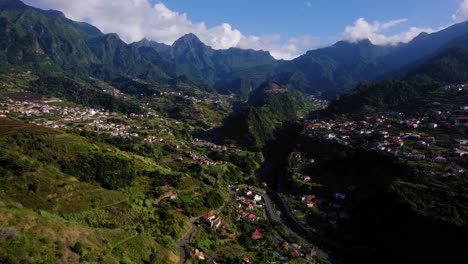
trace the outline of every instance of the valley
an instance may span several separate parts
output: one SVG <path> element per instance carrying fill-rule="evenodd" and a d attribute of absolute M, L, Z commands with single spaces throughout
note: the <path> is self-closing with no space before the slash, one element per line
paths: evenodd
<path fill-rule="evenodd" d="M 59 11 L 36 8 L 17 0 L 0 0 L 0 263 L 215 263 L 238 264 L 261 263 L 372 263 L 395 262 L 456 263 L 468 260 L 463 239 L 468 233 L 468 135 L 468 22 L 460 22 L 430 33 L 422 33 L 409 41 L 388 45 L 378 45 L 367 39 L 338 41 L 331 46 L 316 48 L 290 60 L 276 59 L 268 51 L 235 47 L 220 49 L 207 46 L 195 33 L 187 33 L 168 45 L 147 38 L 129 44 L 114 33 L 105 33 L 90 24 L 71 20 Z"/>

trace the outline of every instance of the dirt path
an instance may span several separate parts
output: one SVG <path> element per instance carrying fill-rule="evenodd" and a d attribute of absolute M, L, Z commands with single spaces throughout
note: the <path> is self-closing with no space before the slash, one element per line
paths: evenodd
<path fill-rule="evenodd" d="M 137 237 L 138 235 L 138 233 L 137 233 L 118 242 L 114 245 L 112 246 L 111 251 L 112 251 L 117 247 Z"/>

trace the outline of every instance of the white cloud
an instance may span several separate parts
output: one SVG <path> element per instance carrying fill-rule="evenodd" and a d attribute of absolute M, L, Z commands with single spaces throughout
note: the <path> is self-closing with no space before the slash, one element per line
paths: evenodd
<path fill-rule="evenodd" d="M 462 22 L 468 20 L 468 0 L 463 0 L 460 4 L 459 8 L 458 9 L 454 15 L 452 15 L 452 18 L 454 22 L 459 23 L 457 22 Z"/>
<path fill-rule="evenodd" d="M 268 50 L 276 58 L 290 59 L 298 56 L 302 51 L 314 47 L 310 37 L 303 37 L 284 41 L 280 36 L 245 36 L 237 29 L 226 23 L 212 27 L 207 27 L 204 22 L 192 22 L 185 13 L 181 13 L 171 10 L 162 3 L 151 4 L 149 0 L 115 0 L 111 1 L 99 0 L 84 0 L 74 1 L 52 0 L 24 0 L 27 4 L 46 9 L 56 9 L 64 12 L 67 17 L 79 21 L 86 21 L 107 33 L 117 33 L 125 41 L 129 43 L 140 40 L 145 37 L 149 39 L 164 43 L 169 45 L 186 33 L 194 33 L 206 44 L 216 49 L 223 49 L 234 47 Z"/>
<path fill-rule="evenodd" d="M 296 57 L 300 52 L 316 45 L 313 38 L 309 36 L 303 36 L 299 38 L 293 38 L 289 39 L 286 43 L 281 43 L 281 39 L 280 35 L 266 35 L 261 37 L 257 36 L 249 36 L 247 37 L 243 36 L 241 40 L 237 46 L 240 48 L 249 49 L 249 48 L 258 50 L 263 48 L 261 47 L 267 47 L 272 56 L 276 58 L 288 59 L 292 59 Z"/>
<path fill-rule="evenodd" d="M 367 22 L 364 18 L 360 18 L 355 21 L 354 25 L 350 26 L 346 26 L 345 30 L 342 34 L 344 40 L 351 42 L 356 42 L 361 40 L 368 39 L 375 45 L 393 45 L 397 44 L 401 42 L 409 42 L 418 35 L 423 32 L 431 33 L 441 29 L 424 28 L 414 27 L 409 28 L 405 31 L 397 34 L 389 35 L 385 35 L 384 32 L 386 30 L 408 21 L 408 20 L 404 18 L 390 21 L 383 23 L 376 21 L 372 23 Z"/>
<path fill-rule="evenodd" d="M 400 19 L 398 19 L 389 21 L 381 25 L 382 30 L 383 29 L 386 29 L 391 28 L 398 25 L 399 24 L 404 23 L 408 21 L 408 19 L 404 18 Z"/>

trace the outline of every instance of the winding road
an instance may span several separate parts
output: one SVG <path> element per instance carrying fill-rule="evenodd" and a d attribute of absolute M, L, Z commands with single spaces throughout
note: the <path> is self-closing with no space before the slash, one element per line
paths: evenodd
<path fill-rule="evenodd" d="M 333 263 L 337 263 L 337 264 L 341 263 L 340 261 L 334 258 L 325 252 L 321 250 L 302 237 L 297 233 L 292 230 L 286 225 L 283 222 L 277 214 L 274 208 L 273 203 L 269 195 L 267 194 L 259 193 L 260 197 L 261 196 L 265 203 L 265 207 L 268 218 L 272 221 L 279 223 L 282 227 L 287 233 L 296 235 L 299 239 L 300 244 L 301 244 L 306 247 L 311 248 L 312 252 L 328 260 Z M 278 239 L 284 240 L 279 235 L 275 237 L 278 241 Z"/>
<path fill-rule="evenodd" d="M 333 263 L 340 264 L 341 262 L 315 246 L 296 232 L 286 225 L 283 220 L 277 215 L 275 210 L 273 201 L 271 199 L 269 194 L 265 193 L 257 193 L 261 196 L 265 203 L 265 214 L 270 221 L 278 223 L 287 233 L 291 234 L 296 235 L 299 239 L 300 244 L 306 247 L 311 249 L 311 251 L 320 256 L 328 260 Z M 185 247 L 189 244 L 192 236 L 198 227 L 194 224 L 204 215 L 190 218 L 191 229 L 177 244 L 178 249 L 180 258 L 179 263 L 182 264 L 186 263 L 187 257 L 185 251 Z M 232 200 L 235 193 L 229 188 L 229 198 L 224 201 L 223 205 L 214 211 L 212 212 L 216 214 L 220 213 L 228 203 L 231 199 Z M 279 242 L 285 241 L 276 231 L 274 234 L 275 239 Z M 294 217 L 292 213 L 287 210 L 283 210 L 283 213 L 290 214 L 289 217 Z M 302 232 L 301 234 L 309 235 L 309 230 L 306 229 L 307 232 Z M 273 192 L 270 192 L 271 194 L 281 196 Z M 282 206 L 288 206 L 286 202 L 283 200 L 286 204 Z"/>
<path fill-rule="evenodd" d="M 314 231 L 304 226 L 296 217 L 292 212 L 286 200 L 282 197 L 281 193 L 286 185 L 284 182 L 284 177 L 278 177 L 278 183 L 279 191 L 268 190 L 267 194 L 260 194 L 265 201 L 267 212 L 270 219 L 281 224 L 284 229 L 287 232 L 291 234 L 295 234 L 299 239 L 302 245 L 310 248 L 318 255 L 330 261 L 330 262 L 339 264 L 341 261 L 335 258 L 328 253 L 318 248 L 309 241 L 313 237 L 320 241 L 325 241 L 328 245 L 332 245 L 334 249 L 338 248 L 335 244 L 327 240 L 326 241 L 318 234 Z M 272 164 L 266 160 L 265 160 L 262 167 L 256 172 L 255 176 L 258 177 L 269 172 L 272 168 Z M 287 219 L 282 219 L 277 215 L 273 205 L 274 204 L 270 196 L 274 197 L 277 205 L 281 212 Z M 304 239 L 305 235 L 308 239 Z M 295 228 L 295 231 L 291 230 Z"/>
<path fill-rule="evenodd" d="M 198 227 L 194 224 L 204 215 L 193 217 L 189 219 L 191 225 L 191 229 L 177 244 L 177 248 L 178 246 L 180 261 L 179 259 L 179 264 L 183 264 L 186 262 L 187 258 L 185 251 L 185 248 L 187 244 L 189 244 L 191 238 L 194 233 L 197 229 Z M 234 193 L 230 188 L 229 191 L 229 198 L 224 201 L 223 205 L 214 211 L 212 213 L 216 215 L 217 214 L 221 212 L 230 200 L 232 200 Z"/>

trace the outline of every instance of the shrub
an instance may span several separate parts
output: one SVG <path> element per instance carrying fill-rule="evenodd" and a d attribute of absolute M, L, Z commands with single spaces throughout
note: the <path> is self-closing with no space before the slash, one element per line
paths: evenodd
<path fill-rule="evenodd" d="M 83 252 L 83 247 L 81 243 L 82 242 L 76 242 L 72 248 L 71 246 L 71 250 L 80 256 L 82 256 Z"/>

